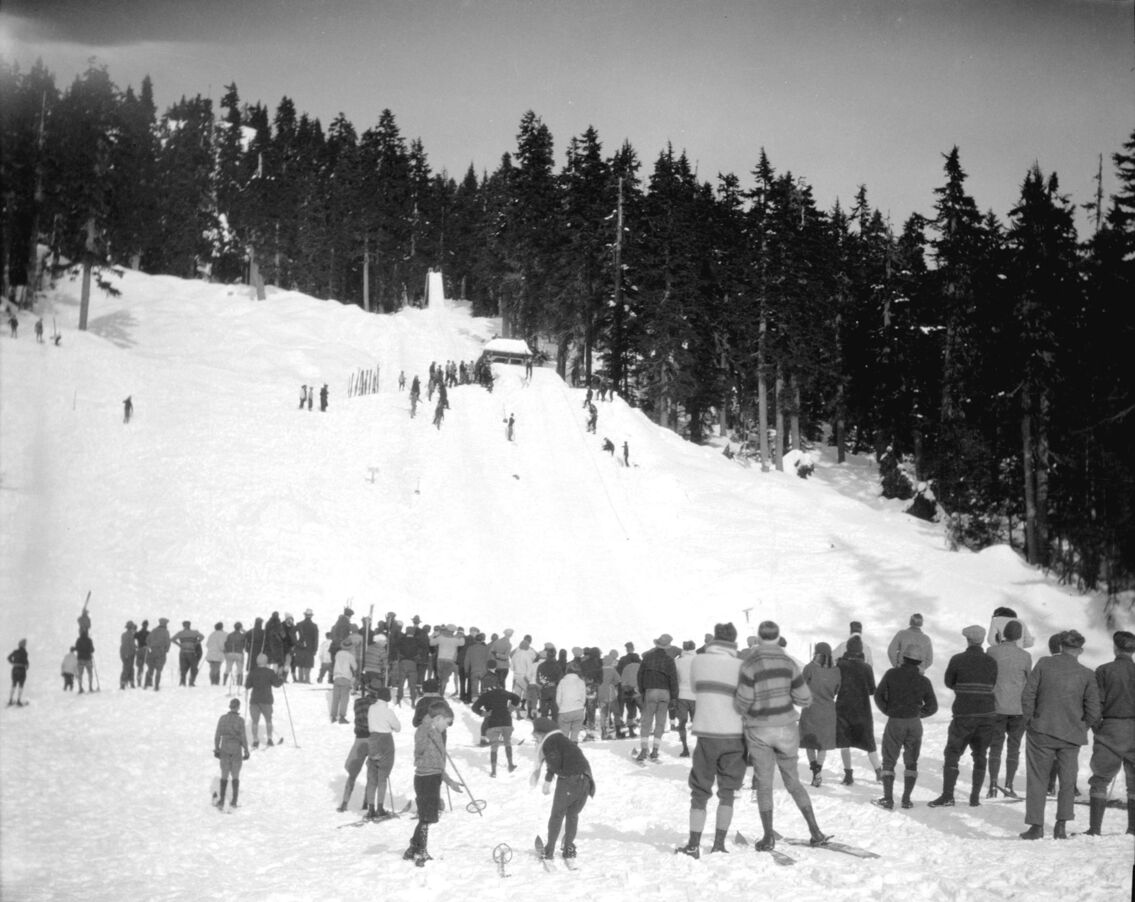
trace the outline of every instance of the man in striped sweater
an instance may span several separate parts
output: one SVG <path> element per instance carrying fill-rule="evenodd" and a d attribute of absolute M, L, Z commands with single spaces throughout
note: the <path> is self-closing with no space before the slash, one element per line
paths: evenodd
<path fill-rule="evenodd" d="M 997 681 L 998 663 L 982 649 L 986 630 L 979 625 L 970 625 L 961 631 L 967 642 L 966 650 L 952 657 L 947 667 L 944 683 L 955 695 L 944 755 L 943 788 L 940 796 L 928 803 L 931 808 L 954 806 L 954 787 L 959 774 L 959 760 L 966 747 L 970 749 L 973 761 L 973 771 L 969 803 L 971 807 L 979 806 L 981 790 L 985 778 L 988 752 L 993 736 L 996 711 L 994 689 Z"/>
<path fill-rule="evenodd" d="M 796 663 L 779 644 L 779 626 L 773 621 L 763 621 L 758 628 L 757 641 L 742 664 L 733 702 L 735 710 L 743 716 L 744 733 L 757 785 L 758 808 L 765 836 L 755 844 L 758 851 L 771 851 L 775 846 L 772 795 L 774 775 L 779 768 L 785 787 L 807 821 L 812 845 L 822 845 L 830 838 L 820 831 L 806 790 L 800 782 L 797 773 L 799 738 L 797 707 L 807 707 L 811 702 L 811 694 Z"/>
<path fill-rule="evenodd" d="M 746 766 L 741 715 L 734 709 L 733 700 L 739 679 L 741 666 L 736 643 L 736 629 L 732 623 L 720 623 L 715 626 L 712 640 L 706 643 L 704 653 L 693 656 L 689 668 L 689 679 L 695 700 L 692 732 L 697 737 L 688 783 L 690 788 L 689 841 L 675 851 L 696 858 L 700 858 L 700 842 L 707 816 L 707 804 L 716 779 L 718 799 L 712 852 L 726 852 L 725 839 L 732 819 L 734 795 L 743 783 Z"/>

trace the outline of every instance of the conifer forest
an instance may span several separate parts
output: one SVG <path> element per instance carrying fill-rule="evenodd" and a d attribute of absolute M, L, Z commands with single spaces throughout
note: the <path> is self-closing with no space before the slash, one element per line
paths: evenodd
<path fill-rule="evenodd" d="M 244 101 L 230 83 L 216 108 L 208 97 L 185 97 L 159 112 L 150 81 L 121 90 L 99 65 L 62 87 L 42 62 L 25 71 L 0 57 L 0 168 L 5 299 L 31 307 L 48 284 L 85 268 L 110 292 L 119 268 L 228 283 L 271 284 L 381 314 L 421 302 L 428 270 L 441 269 L 449 296 L 467 299 L 477 315 L 500 316 L 504 335 L 524 338 L 576 384 L 602 379 L 655 420 L 697 443 L 723 435 L 754 462 L 777 468 L 785 451 L 821 442 L 878 459 L 883 492 L 892 498 L 933 497 L 951 542 L 971 549 L 1008 541 L 1031 562 L 1084 589 L 1106 592 L 1113 605 L 1135 590 L 1135 382 L 1127 355 L 1135 346 L 1135 137 L 1105 152 L 1097 196 L 1074 199 L 1061 192 L 1058 175 L 1024 159 L 1016 204 L 1005 212 L 986 210 L 967 192 L 964 148 L 942 147 L 941 170 L 927 172 L 934 208 L 895 222 L 873 207 L 867 185 L 845 187 L 852 202 L 821 210 L 806 179 L 754 146 L 751 171 L 703 179 L 683 152 L 669 145 L 644 158 L 627 141 L 610 147 L 590 128 L 558 147 L 536 111 L 520 115 L 514 148 L 503 148 L 495 167 L 455 174 L 433 171 L 423 142 L 405 137 L 388 108 L 361 131 L 341 114 L 325 125 L 284 96 L 274 108 Z"/>

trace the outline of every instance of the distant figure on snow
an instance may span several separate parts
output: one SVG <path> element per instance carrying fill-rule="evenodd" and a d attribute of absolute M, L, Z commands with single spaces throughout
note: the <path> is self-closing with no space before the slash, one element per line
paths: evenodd
<path fill-rule="evenodd" d="M 405 390 L 406 383 L 406 379 L 404 371 L 400 371 L 398 382 L 398 387 L 399 391 Z"/>
<path fill-rule="evenodd" d="M 20 639 L 16 650 L 10 653 L 7 658 L 8 662 L 12 667 L 11 676 L 11 687 L 8 706 L 23 706 L 22 693 L 26 678 L 26 674 L 29 664 L 28 654 L 26 648 L 27 639 Z"/>
<path fill-rule="evenodd" d="M 240 700 L 234 697 L 229 703 L 229 711 L 221 716 L 215 729 L 214 742 L 214 757 L 219 760 L 221 775 L 219 793 L 215 794 L 214 803 L 218 809 L 224 809 L 225 797 L 230 778 L 232 783 L 231 808 L 238 807 L 238 802 L 241 766 L 250 756 L 244 720 L 239 714 Z"/>
<path fill-rule="evenodd" d="M 439 430 L 444 419 L 445 403 L 443 396 L 440 395 L 435 409 L 435 413 L 433 421 L 433 425 Z"/>
<path fill-rule="evenodd" d="M 610 439 L 605 437 L 604 442 L 603 440 L 602 450 L 609 453 L 613 456 L 615 449 L 615 445 Z"/>
<path fill-rule="evenodd" d="M 622 446 L 623 456 L 623 462 L 624 466 L 629 467 L 629 449 L 628 442 L 624 441 Z"/>
<path fill-rule="evenodd" d="M 13 339 L 17 338 L 17 331 L 19 322 L 15 314 L 13 312 L 9 319 L 10 332 Z"/>
<path fill-rule="evenodd" d="M 319 394 L 320 398 L 320 406 L 321 412 L 326 412 L 328 405 L 329 390 L 327 384 L 324 384 L 321 389 Z"/>
<path fill-rule="evenodd" d="M 301 394 L 299 406 L 300 411 L 301 409 L 302 411 L 307 403 L 307 385 L 301 385 Z"/>
<path fill-rule="evenodd" d="M 308 411 L 313 411 L 314 395 L 315 395 L 314 386 L 306 386 L 306 393 L 307 407 Z"/>
<path fill-rule="evenodd" d="M 132 396 L 128 396 L 123 402 L 124 408 L 124 423 L 128 424 L 131 420 L 133 408 L 132 400 Z"/>
<path fill-rule="evenodd" d="M 38 318 L 34 327 L 35 335 L 37 343 L 43 343 L 43 322 L 42 318 Z"/>
<path fill-rule="evenodd" d="M 587 405 L 588 412 L 587 431 L 591 433 L 595 433 L 597 424 L 597 409 L 595 405 L 589 401 Z"/>
<path fill-rule="evenodd" d="M 510 413 L 507 422 L 506 435 L 508 441 L 513 441 L 514 437 L 514 425 L 515 421 L 514 414 Z"/>

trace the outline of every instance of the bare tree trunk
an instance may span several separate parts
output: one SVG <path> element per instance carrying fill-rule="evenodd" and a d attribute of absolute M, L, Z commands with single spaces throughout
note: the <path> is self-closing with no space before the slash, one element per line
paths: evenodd
<path fill-rule="evenodd" d="M 1049 562 L 1049 533 L 1047 512 L 1049 491 L 1049 444 L 1047 424 L 1049 402 L 1047 390 L 1042 389 L 1039 398 L 1039 409 L 1035 424 L 1036 458 L 1034 467 L 1036 522 L 1035 528 L 1037 557 L 1036 563 L 1046 567 Z"/>
<path fill-rule="evenodd" d="M 82 267 L 82 274 L 80 307 L 78 327 L 79 331 L 86 331 L 87 327 L 90 295 L 91 273 L 91 264 L 89 260 L 84 260 Z"/>
<path fill-rule="evenodd" d="M 1021 424 L 1023 473 L 1024 481 L 1026 558 L 1031 563 L 1037 563 L 1039 559 L 1037 527 L 1037 514 L 1033 457 L 1032 417 L 1030 393 L 1026 387 L 1022 387 L 1021 392 L 1022 417 Z"/>
<path fill-rule="evenodd" d="M 762 472 L 768 472 L 770 467 L 770 451 L 768 437 L 768 426 L 769 422 L 768 411 L 767 384 L 765 371 L 764 348 L 765 337 L 767 329 L 767 320 L 762 313 L 759 326 L 758 350 L 757 359 L 758 385 L 758 422 Z"/>
<path fill-rule="evenodd" d="M 368 313 L 371 312 L 370 297 L 370 267 L 369 236 L 364 236 L 363 284 L 363 310 Z"/>
<path fill-rule="evenodd" d="M 799 386 L 796 375 L 794 373 L 790 378 L 792 405 L 790 416 L 791 445 L 794 450 L 802 451 L 802 445 L 800 429 L 800 417 L 801 399 Z"/>
<path fill-rule="evenodd" d="M 845 422 L 846 414 L 844 398 L 844 388 L 842 381 L 837 389 L 837 395 L 835 403 L 833 429 L 835 442 L 837 450 L 837 462 L 841 464 L 846 462 L 845 443 Z"/>
<path fill-rule="evenodd" d="M 775 425 L 776 439 L 772 457 L 776 470 L 783 471 L 784 423 L 783 401 L 784 393 L 784 383 L 779 363 L 776 370 L 774 402 L 775 406 Z"/>

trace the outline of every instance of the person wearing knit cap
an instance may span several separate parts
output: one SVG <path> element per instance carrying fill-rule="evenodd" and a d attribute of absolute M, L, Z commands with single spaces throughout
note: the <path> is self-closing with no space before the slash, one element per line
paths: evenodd
<path fill-rule="evenodd" d="M 219 760 L 221 775 L 218 793 L 214 793 L 214 803 L 219 810 L 224 808 L 226 792 L 231 778 L 232 790 L 230 808 L 238 807 L 238 802 L 242 762 L 249 759 L 249 750 L 244 718 L 239 715 L 240 700 L 234 697 L 229 703 L 229 710 L 219 718 L 214 734 L 214 756 Z"/>
<path fill-rule="evenodd" d="M 1115 660 L 1096 668 L 1095 677 L 1100 696 L 1101 718 L 1094 732 L 1094 742 L 1090 765 L 1092 775 L 1089 780 L 1090 827 L 1086 835 L 1097 836 L 1101 835 L 1103 815 L 1106 808 L 1108 788 L 1122 767 L 1124 771 L 1127 796 L 1128 834 L 1135 834 L 1135 664 L 1132 657 L 1135 652 L 1135 634 L 1124 630 L 1113 633 Z"/>
<path fill-rule="evenodd" d="M 801 812 L 809 828 L 811 845 L 821 845 L 831 839 L 820 830 L 806 789 L 801 785 L 797 773 L 799 737 L 797 708 L 807 707 L 811 702 L 811 694 L 797 665 L 778 644 L 779 626 L 773 621 L 764 621 L 757 628 L 758 643 L 749 651 L 742 664 L 733 702 L 736 711 L 742 715 L 746 745 L 757 783 L 757 802 L 764 835 L 755 845 L 757 851 L 771 851 L 775 846 L 777 835 L 773 829 L 773 780 L 778 769 L 786 789 Z"/>
<path fill-rule="evenodd" d="M 575 859 L 577 852 L 574 842 L 577 833 L 579 816 L 588 799 L 594 796 L 596 788 L 589 763 L 579 746 L 569 740 L 550 718 L 540 717 L 533 722 L 533 736 L 537 743 L 537 762 L 529 783 L 534 787 L 540 782 L 541 770 L 547 768 L 541 792 L 546 795 L 552 794 L 552 781 L 556 783 L 544 849 L 544 858 L 550 860 L 554 857 L 556 842 L 563 827 L 562 856 L 566 859 Z"/>
<path fill-rule="evenodd" d="M 1047 783 L 1054 761 L 1059 769 L 1059 787 L 1053 838 L 1066 839 L 1066 821 L 1074 819 L 1074 797 L 1079 748 L 1087 744 L 1087 729 L 1097 725 L 1101 718 L 1100 694 L 1094 673 L 1077 661 L 1084 647 L 1084 637 L 1074 629 L 1061 634 L 1061 652 L 1038 660 L 1028 678 L 1022 698 L 1022 712 L 1026 722 L 1028 739 L 1026 757 L 1027 774 L 1025 823 L 1030 827 L 1020 837 L 1030 840 L 1043 838 Z"/>
<path fill-rule="evenodd" d="M 660 741 L 667 725 L 667 718 L 670 702 L 678 697 L 678 676 L 674 660 L 669 651 L 672 637 L 664 632 L 654 643 L 654 647 L 644 655 L 637 677 L 637 688 L 643 700 L 640 750 L 635 759 L 641 762 L 647 759 L 647 746 L 649 735 L 653 735 L 649 759 L 658 762 Z"/>
<path fill-rule="evenodd" d="M 912 809 L 911 795 L 917 780 L 917 766 L 923 734 L 922 720 L 935 714 L 939 706 L 931 683 L 919 670 L 920 661 L 914 656 L 922 653 L 918 647 L 911 647 L 901 666 L 889 669 L 880 681 L 875 691 L 874 699 L 877 707 L 888 719 L 884 729 L 882 745 L 882 771 L 883 797 L 872 801 L 876 806 L 890 811 L 894 807 L 893 792 L 898 758 L 901 752 L 904 766 L 904 779 L 901 808 Z"/>
<path fill-rule="evenodd" d="M 1012 785 L 1018 766 L 1021 742 L 1024 735 L 1025 725 L 1021 710 L 1021 697 L 1032 666 L 1032 656 L 1019 645 L 1023 635 L 1022 625 L 1017 620 L 1009 620 L 1000 627 L 1000 641 L 988 648 L 987 653 L 997 664 L 997 680 L 994 687 L 995 714 L 988 758 L 989 784 L 986 797 L 995 798 L 999 789 L 1007 797 L 1018 798 Z M 1003 749 L 1007 746 L 1004 783 L 998 785 L 998 779 Z"/>
<path fill-rule="evenodd" d="M 718 623 L 715 627 L 712 639 L 706 644 L 704 653 L 695 655 L 690 665 L 690 681 L 695 696 L 693 732 L 697 739 L 688 780 L 690 790 L 689 837 L 687 844 L 674 851 L 695 858 L 700 858 L 700 842 L 707 818 L 708 803 L 716 781 L 718 798 L 712 853 L 726 853 L 726 838 L 732 819 L 736 792 L 743 783 L 746 767 L 742 717 L 733 706 L 733 690 L 740 677 L 741 662 L 736 645 L 736 627 L 731 623 Z"/>
<path fill-rule="evenodd" d="M 898 631 L 892 639 L 888 647 L 887 657 L 892 667 L 900 666 L 904 657 L 908 657 L 908 652 L 912 647 L 917 646 L 919 650 L 920 669 L 924 674 L 933 662 L 933 647 L 930 639 L 922 631 L 924 620 L 922 614 L 917 613 L 910 616 L 908 628 Z"/>
<path fill-rule="evenodd" d="M 954 806 L 954 787 L 958 778 L 960 755 L 968 748 L 972 754 L 973 770 L 969 803 L 972 808 L 980 805 L 980 794 L 986 771 L 988 750 L 992 737 L 995 712 L 994 687 L 997 681 L 998 664 L 982 648 L 986 630 L 979 625 L 970 625 L 961 631 L 967 642 L 966 650 L 951 657 L 944 680 L 945 687 L 956 692 L 944 755 L 943 788 L 940 796 L 928 804 L 933 808 Z"/>
<path fill-rule="evenodd" d="M 849 625 L 849 639 L 854 636 L 859 637 L 862 644 L 862 651 L 866 664 L 873 668 L 873 659 L 871 650 L 863 636 L 863 628 L 861 622 L 857 621 L 851 621 Z M 847 639 L 837 645 L 831 655 L 833 661 L 838 661 L 845 653 L 847 649 Z"/>
<path fill-rule="evenodd" d="M 815 645 L 813 660 L 802 668 L 803 678 L 812 695 L 812 703 L 801 710 L 799 723 L 800 745 L 805 749 L 812 775 L 811 785 L 815 787 L 822 785 L 822 769 L 827 750 L 836 749 L 836 714 L 835 699 L 840 687 L 842 671 L 834 664 L 830 645 L 824 641 Z"/>

